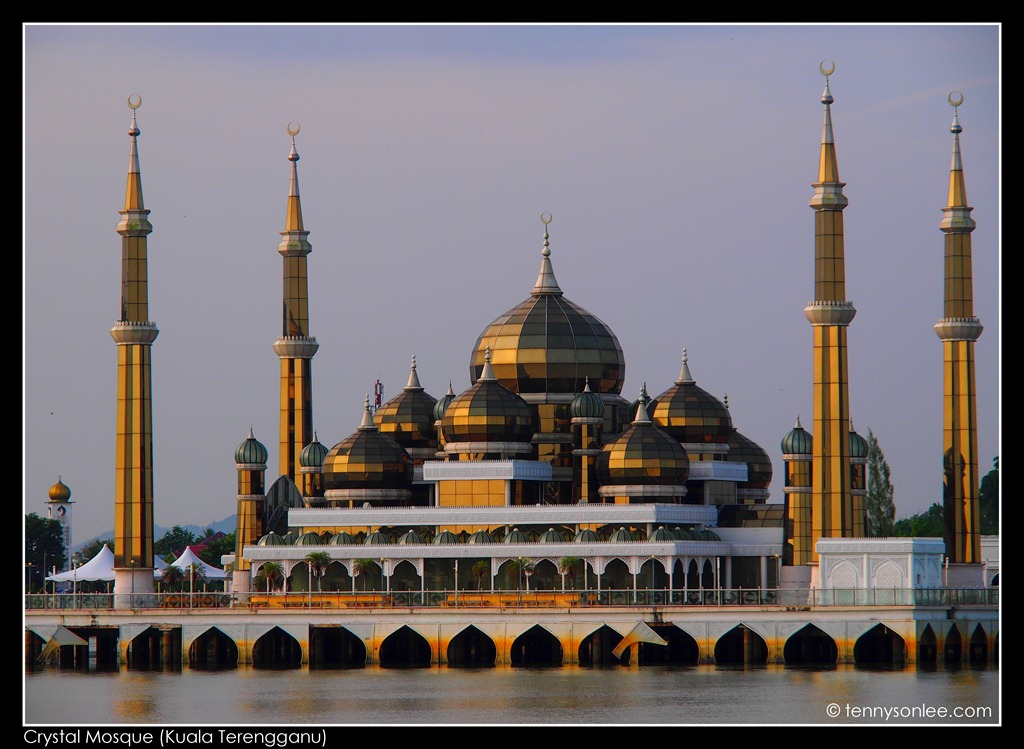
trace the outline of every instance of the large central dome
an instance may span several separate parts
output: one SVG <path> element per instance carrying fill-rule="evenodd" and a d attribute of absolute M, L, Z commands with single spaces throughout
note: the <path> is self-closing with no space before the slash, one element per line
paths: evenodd
<path fill-rule="evenodd" d="M 619 394 L 625 378 L 624 356 L 617 338 L 607 325 L 589 312 L 565 298 L 554 276 L 549 255 L 548 234 L 545 228 L 541 269 L 530 298 L 495 319 L 477 339 L 471 359 L 470 382 L 477 382 L 483 370 L 486 350 L 490 349 L 493 373 L 501 384 L 516 393 L 580 393 L 588 380 L 593 392 Z"/>

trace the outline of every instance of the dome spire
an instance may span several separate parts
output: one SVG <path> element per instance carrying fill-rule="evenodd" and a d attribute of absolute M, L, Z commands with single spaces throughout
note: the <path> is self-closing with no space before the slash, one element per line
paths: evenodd
<path fill-rule="evenodd" d="M 646 396 L 646 391 L 644 387 L 641 391 L 639 396 L 637 409 L 633 424 L 651 424 L 652 422 L 648 413 L 645 402 Z"/>
<path fill-rule="evenodd" d="M 478 381 L 492 381 L 496 380 L 491 364 L 491 350 L 488 345 L 485 352 L 485 363 Z"/>
<path fill-rule="evenodd" d="M 675 383 L 676 385 L 693 384 L 696 382 L 692 377 L 688 368 L 688 362 L 687 351 L 684 347 L 682 357 L 682 364 L 679 376 Z"/>
<path fill-rule="evenodd" d="M 137 138 L 141 133 L 136 120 L 136 110 L 141 104 L 141 96 L 134 94 L 128 97 L 128 105 L 132 110 L 132 121 L 128 133 L 131 137 L 130 154 L 130 160 L 124 206 L 124 210 L 144 210 L 141 176 L 137 142 Z"/>
<path fill-rule="evenodd" d="M 377 428 L 370 410 L 369 396 L 366 393 L 364 403 L 364 412 L 361 423 L 358 430 L 376 430 Z"/>
<path fill-rule="evenodd" d="M 835 70 L 835 63 L 830 60 L 822 60 L 819 66 L 819 70 L 826 79 L 825 88 L 820 101 L 825 105 L 824 113 L 823 130 L 819 166 L 818 183 L 839 182 L 838 168 L 831 118 L 830 104 L 834 101 L 829 88 L 829 77 Z"/>
<path fill-rule="evenodd" d="M 956 91 L 949 94 L 948 102 L 954 109 L 953 120 L 949 130 L 953 135 L 953 148 L 950 175 L 948 201 L 948 207 L 967 207 L 967 198 L 960 148 L 959 133 L 963 131 L 958 120 L 958 108 L 964 101 L 963 95 Z"/>
<path fill-rule="evenodd" d="M 799 414 L 797 416 L 796 423 L 794 428 L 798 429 L 802 429 L 802 427 Z"/>
<path fill-rule="evenodd" d="M 416 370 L 416 358 L 414 353 L 412 357 L 411 369 L 408 382 L 404 389 L 406 391 L 422 391 L 423 389 L 418 378 Z"/>
<path fill-rule="evenodd" d="M 548 213 L 541 213 L 541 221 L 545 226 L 541 268 L 534 287 L 531 292 L 532 296 L 547 295 L 562 295 L 562 291 L 559 286 L 555 277 L 550 259 L 549 236 L 547 225 L 552 221 L 552 215 Z"/>
<path fill-rule="evenodd" d="M 297 163 L 300 158 L 295 147 L 295 137 L 300 130 L 300 122 L 290 122 L 287 127 L 287 131 L 292 140 L 292 146 L 288 159 L 291 163 L 291 173 L 285 229 L 287 231 L 303 231 L 303 225 L 297 171 Z"/>

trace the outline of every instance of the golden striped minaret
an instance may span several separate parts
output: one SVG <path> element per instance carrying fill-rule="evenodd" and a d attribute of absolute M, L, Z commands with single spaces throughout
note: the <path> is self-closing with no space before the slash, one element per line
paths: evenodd
<path fill-rule="evenodd" d="M 288 158 L 291 163 L 291 177 L 286 216 L 286 224 L 278 250 L 283 258 L 283 303 L 282 334 L 274 343 L 274 349 L 280 359 L 281 367 L 280 392 L 279 473 L 289 477 L 297 486 L 301 486 L 300 467 L 301 452 L 314 438 L 312 408 L 312 383 L 311 364 L 318 347 L 316 339 L 309 336 L 307 257 L 312 247 L 307 240 L 308 232 L 303 227 L 297 172 L 298 155 L 296 151 L 294 137 L 299 131 L 299 123 L 290 123 L 287 129 L 292 138 L 292 148 Z"/>
<path fill-rule="evenodd" d="M 130 595 L 152 592 L 154 586 L 153 563 L 153 470 L 151 366 L 152 344 L 158 334 L 157 326 L 149 320 L 148 298 L 147 237 L 153 230 L 144 207 L 137 143 L 139 132 L 134 111 L 141 105 L 141 97 L 132 94 L 127 101 L 133 112 L 129 134 L 131 138 L 130 157 L 125 200 L 117 230 L 122 238 L 121 302 L 119 319 L 110 332 L 117 345 L 118 358 L 117 379 L 114 533 L 115 608 L 134 606 Z"/>
<path fill-rule="evenodd" d="M 830 108 L 833 98 L 829 90 L 828 77 L 836 69 L 832 61 L 823 61 L 818 69 L 827 77 L 821 100 L 825 108 L 818 177 L 810 204 L 815 213 L 815 297 L 805 308 L 805 315 L 813 327 L 813 435 L 811 514 L 812 545 L 818 538 L 852 537 L 854 527 L 852 494 L 850 484 L 849 432 L 849 395 L 847 349 L 847 327 L 857 313 L 851 302 L 846 301 L 843 218 L 843 210 L 848 202 L 842 191 L 845 185 L 839 179 Z M 818 561 L 816 551 L 811 560 Z"/>
<path fill-rule="evenodd" d="M 957 109 L 963 101 L 962 93 L 952 92 L 947 99 L 955 110 L 952 124 L 953 146 L 947 205 L 939 227 L 945 235 L 944 316 L 934 327 L 944 349 L 943 426 L 944 511 L 946 552 L 950 563 L 980 563 L 980 532 L 978 459 L 974 345 L 984 329 L 973 310 L 972 257 L 971 234 L 975 227 L 967 200 L 961 157 L 959 135 L 962 129 L 958 122 Z"/>

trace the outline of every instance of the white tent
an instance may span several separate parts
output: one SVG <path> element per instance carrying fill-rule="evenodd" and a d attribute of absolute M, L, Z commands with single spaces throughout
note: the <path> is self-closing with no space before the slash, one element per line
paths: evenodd
<path fill-rule="evenodd" d="M 114 563 L 114 555 L 108 545 L 104 544 L 100 551 L 90 560 L 78 568 L 46 577 L 48 581 L 62 582 L 83 581 L 111 581 L 115 580 Z M 159 577 L 162 569 L 169 565 L 160 558 L 155 555 L 155 577 Z"/>
<path fill-rule="evenodd" d="M 195 564 L 200 568 L 204 570 L 207 580 L 219 580 L 227 578 L 227 574 L 223 569 L 210 565 L 197 556 L 190 547 L 186 547 L 182 554 L 170 564 L 176 566 L 187 576 L 187 571 L 190 565 Z"/>

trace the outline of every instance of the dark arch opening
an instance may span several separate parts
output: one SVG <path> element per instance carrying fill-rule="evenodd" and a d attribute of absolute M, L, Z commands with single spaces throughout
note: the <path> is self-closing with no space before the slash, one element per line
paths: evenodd
<path fill-rule="evenodd" d="M 809 624 L 788 637 L 783 649 L 783 658 L 786 666 L 823 665 L 837 666 L 839 656 L 838 647 L 833 638 L 815 625 Z"/>
<path fill-rule="evenodd" d="M 562 648 L 558 639 L 539 625 L 535 625 L 514 640 L 510 649 L 511 666 L 560 666 L 562 662 Z"/>
<path fill-rule="evenodd" d="M 449 667 L 484 668 L 495 666 L 497 653 L 496 647 L 492 639 L 476 627 L 471 625 L 462 631 L 449 642 L 447 657 Z"/>
<path fill-rule="evenodd" d="M 364 668 L 366 663 L 366 648 L 362 640 L 348 630 L 340 626 L 317 626 L 310 628 L 310 644 L 309 665 L 310 669 L 323 669 Z"/>
<path fill-rule="evenodd" d="M 918 638 L 917 657 L 918 666 L 932 666 L 937 665 L 938 655 L 938 647 L 936 634 L 929 623 Z"/>
<path fill-rule="evenodd" d="M 252 658 L 254 668 L 279 669 L 300 668 L 302 659 L 301 645 L 294 637 L 279 627 L 275 627 L 258 639 L 253 647 Z"/>
<path fill-rule="evenodd" d="M 189 648 L 188 656 L 189 666 L 194 669 L 213 670 L 238 668 L 238 651 L 237 646 L 231 638 L 215 627 L 208 630 L 194 640 Z"/>
<path fill-rule="evenodd" d="M 905 642 L 901 636 L 893 630 L 885 625 L 880 623 L 864 634 L 856 641 L 853 652 L 855 665 L 862 666 L 905 666 L 907 659 L 907 650 Z"/>
<path fill-rule="evenodd" d="M 431 652 L 430 645 L 424 637 L 407 626 L 402 626 L 383 641 L 380 647 L 379 658 L 380 667 L 395 668 L 420 668 L 429 667 L 431 663 Z"/>
<path fill-rule="evenodd" d="M 716 642 L 714 652 L 715 665 L 741 665 L 745 666 L 754 665 L 758 666 L 767 664 L 768 658 L 768 649 L 767 644 L 761 636 L 743 624 L 739 624 L 724 635 Z"/>
<path fill-rule="evenodd" d="M 127 667 L 132 670 L 179 671 L 181 667 L 181 628 L 159 629 L 155 627 L 150 627 L 132 639 L 127 648 Z"/>
<path fill-rule="evenodd" d="M 944 664 L 959 664 L 962 659 L 962 638 L 957 625 L 951 625 L 944 642 L 943 655 Z"/>
<path fill-rule="evenodd" d="M 613 650 L 624 637 L 607 625 L 602 625 L 599 629 L 582 640 L 578 650 L 578 661 L 580 666 L 588 667 L 599 666 L 611 666 L 618 665 L 622 662 L 613 655 Z"/>
<path fill-rule="evenodd" d="M 979 624 L 975 628 L 971 636 L 969 654 L 969 663 L 972 665 L 983 665 L 987 663 L 988 659 L 988 639 L 983 627 Z"/>
<path fill-rule="evenodd" d="M 696 641 L 692 636 L 673 624 L 651 624 L 650 628 L 666 641 L 668 645 L 640 642 L 638 650 L 638 665 L 675 665 L 693 666 L 698 665 L 700 656 L 699 647 Z M 629 649 L 623 655 L 623 662 L 630 663 Z"/>

